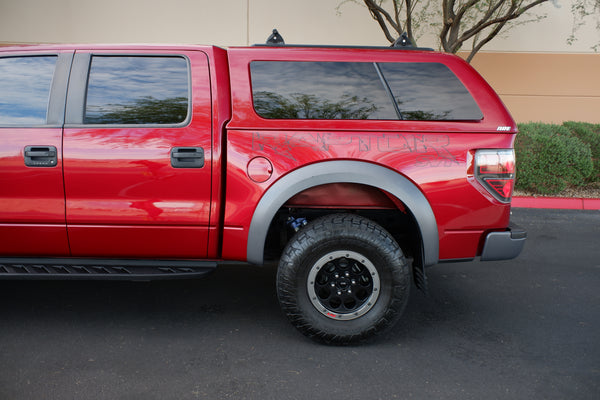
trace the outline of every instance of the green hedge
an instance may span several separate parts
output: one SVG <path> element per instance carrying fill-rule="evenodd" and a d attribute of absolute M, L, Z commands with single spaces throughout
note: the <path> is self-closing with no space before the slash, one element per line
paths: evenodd
<path fill-rule="evenodd" d="M 515 149 L 517 160 L 517 171 L 516 188 L 541 194 L 557 194 L 569 186 L 582 186 L 597 179 L 597 170 L 595 175 L 592 153 L 592 146 L 598 145 L 598 132 L 600 132 L 600 125 L 596 125 L 577 123 L 567 123 L 563 125 L 558 125 L 539 123 L 519 124 L 519 132 L 515 144 Z M 594 158 L 598 159 L 597 146 Z"/>
<path fill-rule="evenodd" d="M 600 124 L 593 124 L 581 122 L 574 122 L 570 121 L 562 124 L 567 128 L 577 137 L 585 143 L 589 144 L 592 154 L 592 159 L 594 166 L 594 170 L 589 179 L 588 177 L 589 182 L 600 182 Z"/>

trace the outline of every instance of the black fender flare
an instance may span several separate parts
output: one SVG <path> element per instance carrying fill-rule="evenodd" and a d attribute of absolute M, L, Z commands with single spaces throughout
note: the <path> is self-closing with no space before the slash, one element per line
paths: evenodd
<path fill-rule="evenodd" d="M 342 182 L 361 184 L 375 187 L 387 191 L 403 202 L 415 218 L 421 234 L 424 259 L 424 266 L 430 266 L 439 262 L 439 239 L 437 223 L 432 208 L 424 195 L 415 184 L 399 173 L 387 168 L 374 164 L 364 162 L 336 160 L 317 163 L 306 166 L 293 171 L 281 178 L 270 187 L 261 198 L 254 212 L 249 229 L 247 247 L 247 261 L 256 264 L 263 264 L 264 248 L 267 234 L 271 223 L 277 211 L 294 195 L 312 187 L 325 184 Z"/>

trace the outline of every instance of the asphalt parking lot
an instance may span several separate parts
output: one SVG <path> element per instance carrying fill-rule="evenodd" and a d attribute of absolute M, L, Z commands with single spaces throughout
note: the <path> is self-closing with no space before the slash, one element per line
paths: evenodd
<path fill-rule="evenodd" d="M 527 229 L 530 235 L 522 256 L 513 261 L 445 264 L 429 269 L 430 297 L 414 290 L 403 320 L 387 334 L 370 344 L 354 347 L 328 347 L 311 342 L 296 332 L 279 310 L 274 287 L 275 270 L 272 266 L 259 269 L 242 265 L 225 266 L 203 280 L 141 283 L 127 282 L 0 282 L 0 400 L 45 399 L 434 399 L 600 399 L 600 211 L 569 211 L 514 209 L 513 220 Z"/>

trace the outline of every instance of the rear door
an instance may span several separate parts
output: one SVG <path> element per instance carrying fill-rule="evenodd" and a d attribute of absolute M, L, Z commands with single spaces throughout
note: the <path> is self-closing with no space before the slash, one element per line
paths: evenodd
<path fill-rule="evenodd" d="M 29 52 L 9 54 L 0 53 L 0 255 L 11 256 L 69 256 L 65 216 L 65 205 L 62 166 L 62 128 L 68 75 L 73 57 L 72 52 Z"/>
<path fill-rule="evenodd" d="M 104 51 L 78 51 L 75 56 L 69 89 L 64 137 L 64 165 L 66 200 L 66 215 L 72 255 L 78 257 L 201 258 L 207 255 L 211 186 L 211 101 L 207 54 L 200 51 L 183 52 L 142 50 L 136 51 L 108 50 Z"/>

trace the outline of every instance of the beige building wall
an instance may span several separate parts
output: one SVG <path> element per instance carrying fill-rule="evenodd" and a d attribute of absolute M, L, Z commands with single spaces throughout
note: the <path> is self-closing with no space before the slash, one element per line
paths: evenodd
<path fill-rule="evenodd" d="M 0 0 L 0 44 L 32 43 L 193 43 L 226 46 L 263 43 L 273 28 L 278 28 L 287 43 L 359 45 L 388 45 L 381 31 L 362 4 L 339 0 L 222 0 Z M 559 122 L 573 119 L 600 123 L 600 54 L 594 54 L 590 47 L 600 41 L 600 34 L 591 23 L 580 30 L 577 41 L 571 47 L 565 42 L 572 30 L 571 0 L 557 0 L 540 6 L 536 12 L 548 15 L 544 21 L 522 26 L 517 26 L 501 37 L 494 40 L 475 58 L 473 64 L 499 93 L 517 120 Z M 419 46 L 438 47 L 435 35 L 425 35 L 419 39 Z"/>
<path fill-rule="evenodd" d="M 199 0 L 0 0 L 0 43 L 63 43 L 67 42 L 90 43 L 128 43 L 137 42 L 215 44 L 221 46 L 247 45 L 255 43 L 263 43 L 273 28 L 278 28 L 289 43 L 326 44 L 355 44 L 362 45 L 385 44 L 378 27 L 370 22 L 366 9 L 353 3 L 342 7 L 342 14 L 338 15 L 336 7 L 343 0 L 223 0 L 219 1 Z"/>
<path fill-rule="evenodd" d="M 557 123 L 571 120 L 595 123 L 600 123 L 600 54 L 534 53 L 521 53 L 485 52 L 476 55 L 472 64 L 486 79 L 499 94 L 517 122 L 539 121 Z"/>

